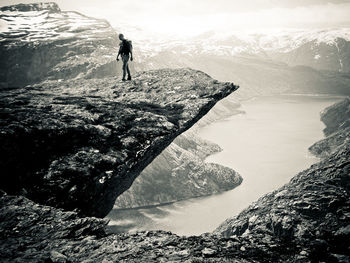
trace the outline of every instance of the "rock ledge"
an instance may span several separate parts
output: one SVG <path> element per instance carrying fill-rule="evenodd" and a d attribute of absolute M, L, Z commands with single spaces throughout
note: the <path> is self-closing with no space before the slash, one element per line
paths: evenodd
<path fill-rule="evenodd" d="M 189 128 L 211 109 L 217 101 L 239 88 L 231 83 L 220 83 L 201 72 L 188 69 L 169 70 L 165 69 L 138 73 L 131 82 L 122 82 L 115 78 L 62 81 L 51 81 L 23 88 L 9 88 L 0 90 L 0 112 L 1 116 L 0 127 L 0 167 L 3 179 L 2 189 L 11 194 L 21 194 L 39 203 L 71 210 L 77 209 L 81 214 L 100 217 L 106 216 L 112 208 L 116 197 L 129 188 L 133 181 L 150 162 L 180 134 Z"/>

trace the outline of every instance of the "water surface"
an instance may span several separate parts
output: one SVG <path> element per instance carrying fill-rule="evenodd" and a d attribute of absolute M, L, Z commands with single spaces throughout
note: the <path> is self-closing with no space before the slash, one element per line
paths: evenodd
<path fill-rule="evenodd" d="M 320 120 L 320 112 L 326 107 L 341 99 L 340 98 L 324 96 L 291 96 L 259 97 L 243 102 L 241 109 L 246 113 L 233 116 L 205 127 L 199 132 L 200 136 L 218 144 L 222 147 L 223 151 L 210 157 L 205 161 L 218 163 L 232 168 L 240 173 L 243 178 L 242 184 L 233 190 L 220 194 L 202 198 L 197 198 L 161 206 L 139 209 L 113 210 L 108 217 L 112 220 L 110 224 L 111 228 L 114 232 L 138 230 L 152 230 L 157 229 L 168 230 L 181 235 L 195 235 L 214 230 L 224 220 L 237 214 L 264 194 L 274 190 L 286 183 L 296 174 L 319 160 L 310 154 L 307 149 L 315 142 L 323 138 L 322 131 L 324 127 Z"/>

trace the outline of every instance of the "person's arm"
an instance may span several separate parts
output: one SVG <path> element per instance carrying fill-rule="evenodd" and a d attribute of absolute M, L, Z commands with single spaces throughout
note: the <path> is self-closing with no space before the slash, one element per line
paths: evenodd
<path fill-rule="evenodd" d="M 121 53 L 121 50 L 122 46 L 120 45 L 118 53 L 116 60 L 119 61 L 119 57 Z"/>
<path fill-rule="evenodd" d="M 133 53 L 131 49 L 130 52 L 130 56 L 131 54 L 130 60 L 133 61 Z"/>

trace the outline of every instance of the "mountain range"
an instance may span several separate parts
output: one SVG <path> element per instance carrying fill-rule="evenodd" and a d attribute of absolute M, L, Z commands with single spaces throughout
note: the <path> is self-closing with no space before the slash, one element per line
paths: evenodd
<path fill-rule="evenodd" d="M 222 55 L 213 51 L 209 54 L 179 53 L 179 49 L 169 50 L 170 41 L 151 55 L 135 40 L 136 59 L 133 70 L 163 67 L 188 67 L 201 68 L 221 80 L 236 78 L 241 85 L 239 93 L 235 85 L 214 80 L 205 73 L 191 69 L 166 69 L 137 72 L 132 82 L 120 82 L 115 54 L 118 41 L 116 33 L 107 21 L 88 17 L 75 12 L 62 12 L 54 2 L 4 7 L 0 9 L 0 68 L 1 72 L 0 99 L 0 162 L 2 183 L 0 193 L 0 254 L 3 262 L 323 262 L 349 262 L 349 226 L 349 194 L 350 148 L 348 144 L 349 124 L 349 99 L 327 109 L 321 116 L 326 126 L 326 139 L 310 149 L 325 159 L 300 173 L 284 186 L 262 197 L 236 217 L 227 220 L 215 232 L 191 237 L 181 237 L 165 231 L 149 231 L 133 233 L 111 234 L 106 231 L 107 220 L 86 215 L 104 217 L 112 208 L 116 197 L 129 188 L 134 180 L 153 159 L 170 157 L 177 161 L 175 167 L 190 167 L 186 180 L 192 176 L 203 160 L 190 161 L 195 153 L 203 157 L 217 147 L 201 142 L 187 134 L 177 137 L 206 114 L 215 103 L 235 91 L 235 102 L 255 95 L 286 92 L 349 94 L 349 77 L 345 66 L 341 67 L 340 60 L 331 59 L 338 67 L 329 69 L 304 64 L 295 66 L 266 55 L 242 52 L 238 55 Z M 225 100 L 220 103 L 218 112 L 210 113 L 197 124 L 202 125 L 230 113 L 225 106 L 231 103 Z M 235 172 L 226 170 L 233 180 L 239 178 Z M 170 145 L 169 150 L 161 157 L 160 152 Z M 186 153 L 187 158 L 173 158 Z M 201 42 L 210 36 L 198 37 Z M 326 50 L 329 57 L 335 52 Z M 189 44 L 180 44 L 184 49 Z M 157 46 L 150 41 L 151 48 Z M 169 145 L 176 138 L 175 144 Z"/>
<path fill-rule="evenodd" d="M 220 32 L 210 31 L 187 39 L 177 38 L 163 38 L 158 37 L 154 38 L 150 36 L 144 39 L 146 33 L 141 33 L 136 29 L 131 30 L 131 36 L 135 37 L 136 42 L 142 52 L 143 59 L 151 58 L 157 54 L 164 52 L 170 52 L 176 55 L 191 55 L 195 56 L 202 55 L 211 55 L 229 57 L 242 56 L 251 57 L 269 60 L 273 60 L 284 63 L 289 66 L 308 66 L 318 70 L 325 70 L 343 72 L 350 72 L 350 66 L 349 61 L 350 53 L 350 28 L 340 28 L 338 29 L 308 29 L 280 29 L 251 32 Z"/>

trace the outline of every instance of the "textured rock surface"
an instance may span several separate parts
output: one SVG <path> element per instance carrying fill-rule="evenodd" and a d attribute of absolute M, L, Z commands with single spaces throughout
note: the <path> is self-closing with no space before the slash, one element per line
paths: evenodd
<path fill-rule="evenodd" d="M 0 86 L 22 86 L 49 79 L 68 79 L 82 77 L 93 77 L 114 76 L 120 70 L 115 60 L 119 41 L 116 33 L 107 21 L 88 17 L 78 13 L 61 11 L 56 3 L 41 3 L 37 4 L 23 4 L 0 8 L 0 15 Z"/>
<path fill-rule="evenodd" d="M 321 120 L 325 123 L 326 127 L 324 130 L 325 134 L 329 136 L 313 145 L 308 149 L 316 156 L 324 157 L 334 152 L 341 146 L 345 144 L 349 144 L 350 136 L 350 98 L 348 97 L 342 101 L 331 106 L 325 109 L 321 114 Z"/>
<path fill-rule="evenodd" d="M 349 227 L 350 217 L 350 179 L 350 146 L 344 146 L 341 150 L 293 178 L 290 183 L 278 190 L 265 196 L 244 211 L 236 218 L 228 220 L 217 229 L 215 234 L 187 237 L 182 237 L 166 232 L 159 231 L 141 232 L 133 234 L 105 234 L 106 220 L 91 218 L 81 218 L 74 212 L 67 212 L 51 207 L 38 205 L 23 197 L 2 195 L 0 199 L 0 256 L 3 262 L 348 262 L 350 255 L 349 245 L 350 235 Z"/>
<path fill-rule="evenodd" d="M 203 162 L 206 157 L 220 150 L 219 146 L 199 138 L 192 132 L 188 131 L 175 139 L 173 143 L 169 146 L 147 167 L 142 172 L 129 189 L 116 199 L 115 208 L 127 208 L 154 205 L 182 200 L 221 192 L 227 190 L 232 189 L 241 183 L 242 179 L 239 174 L 229 168 L 216 164 Z"/>
<path fill-rule="evenodd" d="M 257 245 L 244 238 L 223 238 L 209 235 L 182 237 L 163 231 L 140 232 L 133 234 L 110 235 L 105 233 L 104 228 L 106 221 L 102 219 L 90 218 L 81 218 L 74 212 L 66 212 L 52 207 L 39 205 L 23 197 L 3 195 L 0 198 L 0 254 L 1 262 L 71 262 L 75 263 L 86 262 L 197 262 L 243 262 L 268 262 L 272 260 L 280 262 L 274 253 L 277 249 Z"/>
<path fill-rule="evenodd" d="M 1 90 L 0 103 L 1 107 L 0 138 L 0 165 L 3 181 L 2 188 L 9 193 L 23 194 L 38 202 L 68 209 L 77 209 L 86 215 L 105 216 L 111 209 L 116 197 L 129 188 L 133 181 L 146 166 L 177 136 L 190 127 L 211 109 L 215 103 L 238 88 L 231 83 L 220 83 L 201 72 L 188 69 L 178 70 L 162 70 L 139 73 L 132 82 L 124 83 L 114 78 L 98 80 L 80 80 L 65 82 L 53 81 L 23 88 L 10 88 Z"/>
<path fill-rule="evenodd" d="M 289 250 L 291 257 L 288 261 L 295 262 L 299 261 L 304 262 L 349 262 L 350 256 L 350 145 L 344 145 L 336 152 L 317 164 L 295 176 L 288 184 L 270 194 L 265 195 L 235 218 L 229 219 L 216 229 L 215 233 L 225 237 L 236 236 L 249 238 L 254 243 L 276 247 Z"/>

